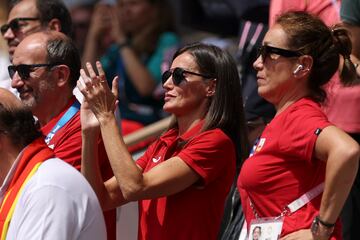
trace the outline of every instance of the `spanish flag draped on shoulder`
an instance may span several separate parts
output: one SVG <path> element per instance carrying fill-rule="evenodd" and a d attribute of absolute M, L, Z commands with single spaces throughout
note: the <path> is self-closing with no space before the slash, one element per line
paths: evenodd
<path fill-rule="evenodd" d="M 11 219 L 13 215 L 17 202 L 21 194 L 22 190 L 26 184 L 36 172 L 40 165 L 46 160 L 54 157 L 54 154 L 51 149 L 49 149 L 42 138 L 38 138 L 24 149 L 21 156 L 20 155 L 20 160 L 16 167 L 14 175 L 11 181 L 3 199 L 1 204 L 0 213 L 0 231 L 1 235 L 0 240 L 5 240 Z"/>

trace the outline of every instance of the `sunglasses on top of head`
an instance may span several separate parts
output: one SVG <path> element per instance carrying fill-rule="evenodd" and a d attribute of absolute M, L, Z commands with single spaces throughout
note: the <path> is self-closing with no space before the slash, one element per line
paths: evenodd
<path fill-rule="evenodd" d="M 186 81 L 184 73 L 185 74 L 189 74 L 193 75 L 200 76 L 206 79 L 210 79 L 213 78 L 213 77 L 202 74 L 189 71 L 186 70 L 182 68 L 176 67 L 178 68 L 171 69 L 164 72 L 162 76 L 162 84 L 164 85 L 167 80 L 168 80 L 170 76 L 172 76 L 172 80 L 174 84 L 174 85 L 178 86 L 182 81 Z"/>
<path fill-rule="evenodd" d="M 15 32 L 19 30 L 21 26 L 20 23 L 20 21 L 34 21 L 39 20 L 39 18 L 35 18 L 26 17 L 22 18 L 16 18 L 12 20 L 8 23 L 1 26 L 0 30 L 2 35 L 4 35 L 7 31 L 9 28 L 13 31 Z"/>
<path fill-rule="evenodd" d="M 257 58 L 260 56 L 261 56 L 263 61 L 264 60 L 268 57 L 269 54 L 276 54 L 285 57 L 289 58 L 292 57 L 298 57 L 302 55 L 300 52 L 296 51 L 273 47 L 267 45 L 263 45 L 258 49 Z"/>
<path fill-rule="evenodd" d="M 32 71 L 34 71 L 34 68 L 41 67 L 51 67 L 56 66 L 61 64 L 59 63 L 47 63 L 43 64 L 29 64 L 9 65 L 8 68 L 8 72 L 11 79 L 12 79 L 15 73 L 17 72 L 21 79 L 25 80 L 29 78 Z"/>

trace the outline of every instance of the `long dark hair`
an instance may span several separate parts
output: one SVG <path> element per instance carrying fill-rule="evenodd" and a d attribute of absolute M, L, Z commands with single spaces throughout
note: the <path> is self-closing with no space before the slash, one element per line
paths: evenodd
<path fill-rule="evenodd" d="M 212 129 L 219 128 L 231 138 L 237 147 L 237 155 L 243 160 L 248 157 L 249 146 L 247 134 L 247 127 L 245 123 L 244 112 L 239 75 L 235 61 L 229 53 L 215 46 L 201 43 L 194 43 L 185 46 L 178 50 L 174 55 L 173 59 L 186 52 L 193 56 L 194 59 L 198 66 L 201 73 L 216 78 L 216 86 L 215 93 L 210 102 L 208 111 L 205 116 L 205 123 L 202 130 L 204 131 Z"/>

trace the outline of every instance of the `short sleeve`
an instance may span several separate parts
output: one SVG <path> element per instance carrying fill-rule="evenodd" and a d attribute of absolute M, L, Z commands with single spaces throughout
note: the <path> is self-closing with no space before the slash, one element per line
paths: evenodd
<path fill-rule="evenodd" d="M 312 161 L 314 148 L 317 138 L 319 134 L 323 129 L 331 124 L 327 119 L 324 113 L 319 109 L 306 105 L 294 109 L 282 122 L 283 128 L 282 132 L 279 137 L 279 147 L 281 152 L 288 155 L 292 157 L 291 159 L 304 159 L 309 162 Z"/>
<path fill-rule="evenodd" d="M 230 172 L 235 169 L 236 157 L 234 145 L 228 136 L 224 134 L 221 130 L 217 129 L 204 132 L 191 139 L 179 153 L 178 156 L 195 171 L 201 176 L 205 185 L 206 185 L 228 170 Z"/>

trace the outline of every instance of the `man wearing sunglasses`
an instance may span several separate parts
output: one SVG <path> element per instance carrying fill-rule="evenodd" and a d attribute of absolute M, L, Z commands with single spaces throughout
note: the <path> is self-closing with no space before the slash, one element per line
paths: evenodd
<path fill-rule="evenodd" d="M 10 62 L 12 60 L 15 49 L 20 42 L 28 35 L 43 30 L 51 30 L 60 31 L 67 35 L 69 35 L 71 31 L 71 17 L 69 12 L 61 0 L 10 0 L 10 10 L 7 23 L 1 26 L 0 30 L 9 47 Z"/>
<path fill-rule="evenodd" d="M 5 89 L 0 89 L 0 167 L 1 171 L 0 178 L 1 188 L 0 197 L 1 201 L 0 216 L 0 229 L 1 239 L 34 240 L 42 239 L 91 240 L 106 239 L 106 234 L 103 216 L 96 195 L 84 177 L 70 166 L 54 156 L 53 151 L 47 147 L 29 109 L 23 107 L 20 101 L 15 96 Z"/>
<path fill-rule="evenodd" d="M 49 147 L 53 149 L 56 157 L 64 160 L 79 170 L 81 166 L 81 130 L 80 115 L 79 111 L 80 105 L 73 94 L 73 90 L 79 77 L 81 64 L 78 51 L 72 40 L 62 33 L 54 31 L 44 31 L 32 34 L 23 39 L 17 47 L 13 56 L 13 64 L 8 67 L 9 74 L 12 79 L 12 87 L 17 89 L 20 98 L 23 104 L 30 108 L 32 112 L 38 119 L 42 132 Z M 99 144 L 99 159 L 103 178 L 106 179 L 112 175 L 112 171 L 106 156 L 105 150 L 103 144 Z M 116 219 L 116 212 L 113 210 L 105 213 L 105 217 L 107 226 L 107 231 L 109 235 L 108 239 L 115 239 Z"/>

